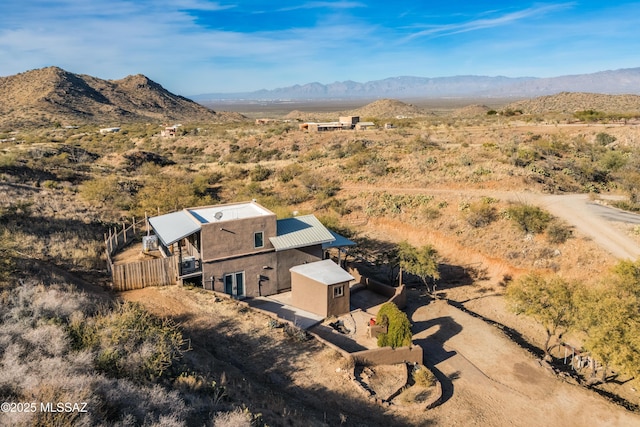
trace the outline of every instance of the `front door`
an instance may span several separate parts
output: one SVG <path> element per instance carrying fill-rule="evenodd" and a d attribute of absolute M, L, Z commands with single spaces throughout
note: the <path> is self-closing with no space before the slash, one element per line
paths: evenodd
<path fill-rule="evenodd" d="M 237 298 L 245 296 L 244 285 L 244 271 L 241 272 L 232 273 L 224 275 L 225 290 L 224 292 Z"/>

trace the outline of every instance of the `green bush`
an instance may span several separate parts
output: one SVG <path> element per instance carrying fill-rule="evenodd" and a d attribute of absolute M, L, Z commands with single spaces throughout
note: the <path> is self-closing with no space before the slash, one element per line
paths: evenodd
<path fill-rule="evenodd" d="M 521 203 L 511 206 L 507 211 L 508 216 L 524 233 L 541 233 L 546 229 L 553 217 L 547 212 L 536 206 Z"/>
<path fill-rule="evenodd" d="M 605 146 L 612 143 L 616 141 L 617 139 L 616 137 L 611 135 L 604 132 L 601 132 L 596 135 L 596 143 Z"/>
<path fill-rule="evenodd" d="M 250 171 L 249 175 L 251 180 L 255 182 L 259 182 L 264 181 L 269 178 L 273 172 L 272 170 L 262 165 L 258 164 Z"/>
<path fill-rule="evenodd" d="M 389 346 L 393 348 L 407 346 L 411 346 L 412 338 L 411 325 L 405 313 L 400 310 L 393 302 L 387 302 L 381 306 L 376 318 L 376 324 L 387 325 L 387 333 L 379 334 L 377 342 L 379 347 L 384 347 Z"/>

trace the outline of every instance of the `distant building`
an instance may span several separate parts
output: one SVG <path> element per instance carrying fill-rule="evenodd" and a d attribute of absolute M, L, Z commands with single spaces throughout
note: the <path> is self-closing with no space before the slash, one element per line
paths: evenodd
<path fill-rule="evenodd" d="M 164 130 L 162 131 L 161 132 L 161 136 L 171 138 L 176 137 L 178 128 L 182 126 L 181 124 L 175 124 L 172 126 L 166 126 Z"/>
<path fill-rule="evenodd" d="M 371 122 L 360 122 L 359 116 L 341 116 L 337 122 L 329 122 L 321 123 L 311 122 L 303 123 L 298 127 L 302 130 L 306 130 L 314 132 L 318 132 L 340 130 L 350 130 L 354 129 L 363 130 L 376 126 Z"/>
<path fill-rule="evenodd" d="M 116 133 L 120 131 L 120 127 L 110 127 L 108 128 L 103 128 L 98 131 L 102 134 L 112 133 Z"/>
<path fill-rule="evenodd" d="M 355 125 L 355 129 L 358 130 L 365 130 L 376 127 L 375 126 L 375 123 L 371 122 L 359 122 Z"/>

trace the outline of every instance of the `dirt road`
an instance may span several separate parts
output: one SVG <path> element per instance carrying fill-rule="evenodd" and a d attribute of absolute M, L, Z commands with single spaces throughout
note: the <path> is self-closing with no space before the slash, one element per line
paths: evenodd
<path fill-rule="evenodd" d="M 590 425 L 605 426 L 627 426 L 640 425 L 640 415 L 634 414 L 603 399 L 584 388 L 564 382 L 556 377 L 529 354 L 512 342 L 500 331 L 442 301 L 436 301 L 422 306 L 415 305 L 410 311 L 414 330 L 414 342 L 422 346 L 425 352 L 425 364 L 434 370 L 443 384 L 445 402 L 428 413 L 436 425 L 485 426 L 536 426 L 547 425 L 580 426 Z"/>
<path fill-rule="evenodd" d="M 612 222 L 618 222 L 640 224 L 640 215 L 626 212 L 599 204 L 591 200 L 587 194 L 547 195 L 523 191 L 507 191 L 462 189 L 439 189 L 383 187 L 349 185 L 343 187 L 344 192 L 354 193 L 383 191 L 395 194 L 447 194 L 471 197 L 477 197 L 488 196 L 508 201 L 530 203 L 544 208 L 557 217 L 562 219 L 575 228 L 577 232 L 594 240 L 599 246 L 619 259 L 630 259 L 634 260 L 640 257 L 640 246 L 635 241 L 613 226 Z"/>

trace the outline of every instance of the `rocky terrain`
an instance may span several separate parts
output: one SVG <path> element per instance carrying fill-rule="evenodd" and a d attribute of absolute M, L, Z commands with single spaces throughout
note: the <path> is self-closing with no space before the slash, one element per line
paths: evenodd
<path fill-rule="evenodd" d="M 105 80 L 90 76 L 71 73 L 56 67 L 49 67 L 0 78 L 0 126 L 11 128 L 54 124 L 71 125 L 93 123 L 109 126 L 140 121 L 174 122 L 179 121 L 221 121 L 238 120 L 243 117 L 235 113 L 219 113 L 178 95 L 173 94 L 143 75 L 128 76 L 119 80 Z"/>
<path fill-rule="evenodd" d="M 563 113 L 567 113 L 571 114 L 579 111 L 592 110 L 614 113 L 636 113 L 640 111 L 640 95 L 612 95 L 593 93 L 585 93 L 563 92 L 562 93 L 514 102 L 506 106 L 505 109 L 520 110 L 526 114 Z"/>

